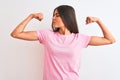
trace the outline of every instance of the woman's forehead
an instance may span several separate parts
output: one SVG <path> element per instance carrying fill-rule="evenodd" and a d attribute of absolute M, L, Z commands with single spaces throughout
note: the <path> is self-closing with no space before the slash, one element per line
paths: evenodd
<path fill-rule="evenodd" d="M 57 8 L 54 12 L 54 13 L 58 13 L 58 12 Z"/>

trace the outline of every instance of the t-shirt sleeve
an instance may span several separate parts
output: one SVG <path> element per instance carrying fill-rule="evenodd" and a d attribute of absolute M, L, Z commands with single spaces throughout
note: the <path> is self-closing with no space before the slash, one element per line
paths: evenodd
<path fill-rule="evenodd" d="M 92 37 L 87 35 L 81 34 L 81 40 L 82 38 L 81 42 L 82 40 L 82 46 L 83 48 L 87 48 L 91 38 Z"/>
<path fill-rule="evenodd" d="M 47 30 L 38 30 L 37 33 L 38 38 L 40 43 L 44 44 L 47 36 Z"/>

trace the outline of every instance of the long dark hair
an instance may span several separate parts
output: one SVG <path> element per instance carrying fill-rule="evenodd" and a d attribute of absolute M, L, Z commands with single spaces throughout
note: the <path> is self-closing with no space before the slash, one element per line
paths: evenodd
<path fill-rule="evenodd" d="M 73 7 L 66 5 L 60 5 L 62 6 L 58 6 L 58 7 L 54 9 L 54 13 L 56 9 L 57 10 L 64 24 L 68 30 L 72 33 L 79 33 L 79 32 L 76 19 L 75 11 Z M 52 24 L 52 28 L 54 32 L 58 32 L 59 30 L 59 28 L 54 28 Z"/>

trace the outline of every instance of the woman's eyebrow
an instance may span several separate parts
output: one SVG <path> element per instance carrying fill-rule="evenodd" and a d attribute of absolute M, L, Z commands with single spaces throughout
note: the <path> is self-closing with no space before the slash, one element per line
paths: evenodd
<path fill-rule="evenodd" d="M 60 13 L 54 13 L 56 15 Z"/>
<path fill-rule="evenodd" d="M 59 15 L 59 13 L 55 13 L 52 15 Z"/>

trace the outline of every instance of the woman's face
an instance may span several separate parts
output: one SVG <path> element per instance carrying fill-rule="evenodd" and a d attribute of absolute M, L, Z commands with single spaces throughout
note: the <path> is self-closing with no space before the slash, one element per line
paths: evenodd
<path fill-rule="evenodd" d="M 65 26 L 57 10 L 55 10 L 53 14 L 52 23 L 53 23 L 53 27 L 56 28 L 61 28 Z"/>

